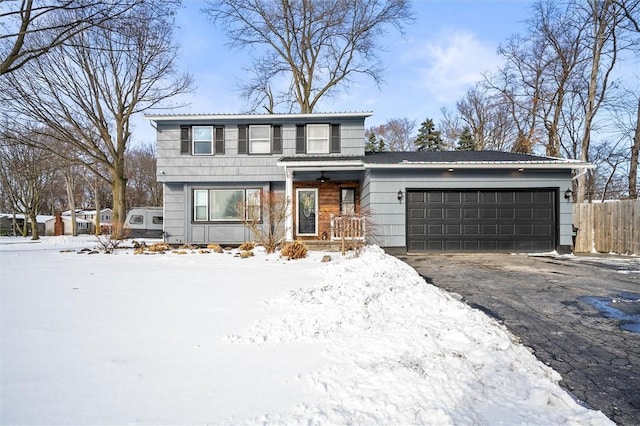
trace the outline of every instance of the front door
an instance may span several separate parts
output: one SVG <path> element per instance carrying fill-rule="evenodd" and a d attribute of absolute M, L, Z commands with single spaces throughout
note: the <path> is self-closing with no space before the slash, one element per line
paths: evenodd
<path fill-rule="evenodd" d="M 318 236 L 318 188 L 298 188 L 296 191 L 296 196 L 297 204 L 296 208 L 297 214 L 297 230 L 296 234 L 299 236 Z"/>

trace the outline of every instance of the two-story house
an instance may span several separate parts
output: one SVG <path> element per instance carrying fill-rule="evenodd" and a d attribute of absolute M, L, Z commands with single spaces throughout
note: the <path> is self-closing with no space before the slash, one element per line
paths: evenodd
<path fill-rule="evenodd" d="M 319 240 L 339 238 L 335 225 L 341 216 L 356 217 L 365 210 L 375 226 L 374 232 L 349 234 L 357 239 L 365 233 L 371 241 L 383 247 L 412 252 L 437 251 L 491 251 L 496 252 L 569 251 L 571 243 L 572 207 L 571 202 L 572 170 L 591 167 L 585 162 L 502 152 L 407 152 L 365 153 L 365 120 L 371 112 L 284 114 L 147 115 L 157 129 L 157 176 L 164 189 L 164 235 L 169 244 L 241 243 L 253 238 L 242 224 L 242 209 L 233 208 L 239 203 L 250 203 L 266 191 L 283 192 L 291 203 L 285 226 L 287 239 Z"/>

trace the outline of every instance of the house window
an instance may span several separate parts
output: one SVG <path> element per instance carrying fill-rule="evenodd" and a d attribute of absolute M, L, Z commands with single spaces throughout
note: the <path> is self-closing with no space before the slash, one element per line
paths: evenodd
<path fill-rule="evenodd" d="M 267 154 L 271 153 L 271 125 L 253 125 L 249 127 L 249 139 L 250 153 L 255 154 Z"/>
<path fill-rule="evenodd" d="M 181 126 L 180 131 L 180 153 L 184 155 L 202 155 L 225 154 L 225 131 L 224 126 Z"/>
<path fill-rule="evenodd" d="M 208 221 L 208 190 L 194 190 L 194 221 Z"/>
<path fill-rule="evenodd" d="M 246 218 L 251 218 L 250 214 L 260 214 L 260 189 L 212 189 L 210 190 L 194 190 L 194 221 L 241 221 Z"/>
<path fill-rule="evenodd" d="M 193 126 L 192 130 L 193 138 L 193 153 L 196 155 L 211 155 L 213 151 L 212 152 L 213 138 L 213 128 L 210 126 Z"/>
<path fill-rule="evenodd" d="M 330 126 L 327 124 L 307 124 L 307 154 L 325 154 L 329 153 L 329 132 Z"/>
<path fill-rule="evenodd" d="M 341 190 L 340 209 L 341 215 L 350 216 L 355 215 L 355 188 L 342 188 Z"/>

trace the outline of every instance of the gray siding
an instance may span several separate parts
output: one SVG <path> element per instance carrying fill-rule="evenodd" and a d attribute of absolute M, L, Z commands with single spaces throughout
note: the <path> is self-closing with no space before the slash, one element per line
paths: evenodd
<path fill-rule="evenodd" d="M 249 182 L 258 180 L 285 181 L 284 169 L 276 165 L 278 159 L 284 156 L 295 156 L 296 122 L 283 121 L 263 124 L 282 124 L 283 154 L 238 154 L 238 125 L 248 123 L 208 123 L 186 122 L 181 124 L 212 124 L 225 126 L 225 153 L 221 155 L 180 155 L 180 123 L 168 122 L 157 123 L 157 164 L 158 182 Z M 364 155 L 364 121 L 355 119 L 330 122 L 340 124 L 341 134 L 341 152 L 337 155 L 358 156 Z M 313 123 L 308 120 L 304 123 Z"/>
<path fill-rule="evenodd" d="M 264 191 L 274 190 L 275 191 L 284 192 L 284 184 L 279 182 L 274 183 L 262 182 L 228 183 L 212 182 L 204 183 L 165 183 L 164 231 L 166 241 L 170 244 L 187 244 L 204 245 L 212 243 L 225 244 L 238 244 L 255 239 L 241 222 L 227 223 L 223 222 L 215 223 L 199 223 L 192 221 L 193 213 L 193 199 L 192 194 L 194 189 L 229 189 L 260 188 Z"/>
<path fill-rule="evenodd" d="M 452 173 L 446 171 L 414 170 L 385 170 L 366 170 L 362 180 L 361 203 L 373 213 L 376 231 L 375 243 L 385 247 L 406 247 L 406 189 L 484 189 L 499 188 L 503 189 L 532 188 L 557 188 L 559 192 L 559 246 L 571 246 L 572 226 L 572 204 L 563 199 L 563 194 L 566 189 L 571 187 L 571 174 L 569 170 L 549 171 L 528 171 L 521 173 L 514 171 L 456 171 Z M 398 189 L 403 191 L 403 199 L 400 203 L 397 198 Z"/>

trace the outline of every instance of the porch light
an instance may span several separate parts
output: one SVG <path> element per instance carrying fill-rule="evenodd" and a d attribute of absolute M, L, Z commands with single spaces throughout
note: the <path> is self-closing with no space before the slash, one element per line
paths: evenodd
<path fill-rule="evenodd" d="M 567 200 L 569 200 L 571 197 L 573 193 L 574 192 L 570 189 L 567 189 L 564 193 L 564 198 Z"/>
<path fill-rule="evenodd" d="M 400 189 L 397 194 L 397 200 L 401 202 L 403 198 L 403 193 L 401 189 Z"/>

